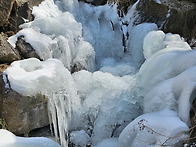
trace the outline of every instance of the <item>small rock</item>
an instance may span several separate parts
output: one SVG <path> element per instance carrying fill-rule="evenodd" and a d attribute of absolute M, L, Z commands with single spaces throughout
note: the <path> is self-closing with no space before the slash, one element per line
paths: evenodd
<path fill-rule="evenodd" d="M 20 59 L 20 55 L 19 54 L 7 41 L 1 34 L 0 36 L 0 63 L 10 63 L 16 60 L 19 60 Z"/>
<path fill-rule="evenodd" d="M 25 36 L 20 36 L 17 38 L 16 47 L 16 48 L 19 52 L 22 57 L 26 59 L 26 58 L 30 58 L 33 57 L 37 58 L 41 60 L 37 53 L 36 52 L 30 44 L 25 42 L 24 37 Z"/>

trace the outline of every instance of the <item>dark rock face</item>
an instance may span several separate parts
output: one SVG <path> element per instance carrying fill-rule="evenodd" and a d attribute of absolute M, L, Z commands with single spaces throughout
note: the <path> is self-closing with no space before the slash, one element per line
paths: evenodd
<path fill-rule="evenodd" d="M 17 50 L 14 49 L 0 33 L 0 63 L 10 63 L 16 60 L 19 60 L 20 58 L 20 56 Z"/>
<path fill-rule="evenodd" d="M 10 14 L 13 6 L 13 3 L 16 1 L 14 0 L 4 0 L 0 1 L 0 26 L 4 25 L 8 20 Z"/>
<path fill-rule="evenodd" d="M 31 14 L 32 8 L 32 7 L 37 5 L 41 3 L 44 0 L 1 0 L 0 3 L 0 32 L 4 32 L 8 34 L 9 35 L 10 33 L 9 32 L 11 31 L 15 33 L 19 30 L 19 25 L 24 23 L 24 19 L 29 20 L 29 21 L 33 20 L 33 15 Z M 11 34 L 12 36 L 13 34 L 13 33 Z"/>
<path fill-rule="evenodd" d="M 7 125 L 7 129 L 17 135 L 23 134 L 27 134 L 32 130 L 37 129 L 35 128 L 40 128 L 49 124 L 47 104 L 47 100 L 46 97 L 41 94 L 31 97 L 27 96 L 23 96 L 12 90 L 6 85 L 5 84 L 3 80 L 3 76 L 1 73 L 0 78 L 0 118 L 4 119 Z"/>
<path fill-rule="evenodd" d="M 167 20 L 163 28 L 163 31 L 167 33 L 170 32 L 178 34 L 184 37 L 189 39 L 196 38 L 196 7 L 195 9 L 185 10 L 184 11 L 176 9 L 171 9 L 170 16 Z"/>
<path fill-rule="evenodd" d="M 37 53 L 36 52 L 30 44 L 25 42 L 24 40 L 24 36 L 21 36 L 17 38 L 16 47 L 16 48 L 19 52 L 22 57 L 26 59 L 26 58 L 30 58 L 34 57 L 39 59 L 41 60 Z"/>
<path fill-rule="evenodd" d="M 161 5 L 157 3 L 153 0 L 140 0 L 140 1 L 137 6 L 136 8 L 137 8 L 139 15 L 140 19 L 139 17 L 138 20 L 136 20 L 135 24 L 139 24 L 145 22 L 153 22 L 157 24 L 158 26 L 162 26 L 161 25 L 166 19 L 168 12 L 169 8 L 165 5 Z"/>
<path fill-rule="evenodd" d="M 195 1 L 190 2 L 192 1 L 180 0 L 182 1 L 176 0 L 160 0 L 160 3 L 155 2 L 157 1 L 151 0 L 140 0 L 140 1 L 137 6 L 138 14 L 139 12 L 139 17 L 135 23 L 135 24 L 139 24 L 145 22 L 152 22 L 157 24 L 159 28 L 163 30 L 166 33 L 170 32 L 175 34 L 175 33 L 180 35 L 185 38 L 190 40 L 194 38 L 196 38 L 196 6 Z"/>

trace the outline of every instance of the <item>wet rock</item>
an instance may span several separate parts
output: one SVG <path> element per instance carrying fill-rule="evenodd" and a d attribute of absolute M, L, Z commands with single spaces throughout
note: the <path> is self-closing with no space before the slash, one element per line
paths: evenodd
<path fill-rule="evenodd" d="M 20 55 L 19 54 L 7 41 L 0 33 L 0 63 L 10 63 L 16 60 L 19 60 L 20 59 Z"/>
<path fill-rule="evenodd" d="M 47 100 L 45 96 L 41 94 L 36 95 L 32 97 L 27 96 L 23 96 L 21 95 L 9 88 L 9 83 L 4 83 L 5 79 L 6 79 L 5 75 L 1 74 L 0 77 L 0 118 L 4 119 L 7 125 L 7 129 L 17 135 L 23 134 L 27 134 L 32 130 L 46 126 L 49 124 L 47 104 Z"/>
<path fill-rule="evenodd" d="M 30 44 L 25 42 L 24 37 L 25 36 L 21 36 L 17 38 L 16 47 L 16 48 L 19 52 L 22 57 L 26 59 L 26 58 L 30 58 L 34 57 L 39 59 L 41 60 L 37 53 L 36 52 Z"/>

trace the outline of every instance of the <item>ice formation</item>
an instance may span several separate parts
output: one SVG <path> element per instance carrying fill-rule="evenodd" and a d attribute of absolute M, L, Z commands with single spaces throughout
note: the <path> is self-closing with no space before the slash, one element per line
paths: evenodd
<path fill-rule="evenodd" d="M 14 134 L 6 130 L 2 129 L 0 129 L 0 147 L 28 147 L 26 146 L 31 147 L 62 147 L 59 144 L 52 140 L 45 137 L 30 137 L 32 138 L 18 137 L 14 135 Z"/>
<path fill-rule="evenodd" d="M 93 48 L 91 44 L 85 41 L 82 36 L 82 27 L 81 23 L 77 22 L 74 17 L 70 12 L 66 12 L 62 13 L 57 7 L 52 0 L 46 0 L 38 6 L 40 7 L 34 7 L 32 14 L 36 17 L 34 21 L 21 25 L 22 30 L 15 35 L 9 38 L 9 42 L 14 46 L 15 42 L 17 41 L 17 37 L 24 36 L 24 40 L 32 46 L 38 54 L 40 58 L 45 60 L 51 58 L 51 57 L 56 58 L 62 61 L 66 68 L 70 70 L 74 67 L 77 67 L 76 71 L 81 69 L 85 69 L 91 71 L 95 71 L 95 53 Z"/>
<path fill-rule="evenodd" d="M 66 147 L 69 141 L 77 146 L 81 146 L 90 145 L 94 147 L 126 147 L 131 145 L 131 147 L 150 147 L 174 144 L 185 137 L 188 127 L 190 106 L 195 96 L 196 80 L 194 76 L 196 71 L 195 63 L 195 51 L 190 48 L 188 44 L 184 42 L 180 36 L 175 34 L 166 34 L 161 31 L 157 31 L 157 25 L 150 23 L 146 23 L 135 26 L 132 23 L 135 9 L 137 2 L 124 18 L 120 18 L 117 13 L 116 5 L 111 6 L 107 4 L 103 6 L 96 7 L 73 0 L 46 0 L 37 7 L 34 7 L 33 12 L 35 20 L 21 26 L 22 30 L 15 35 L 9 38 L 9 42 L 14 46 L 18 36 L 23 35 L 25 40 L 35 49 L 43 61 L 33 58 L 14 62 L 6 71 L 6 73 L 12 89 L 24 95 L 35 95 L 40 92 L 48 97 L 49 111 L 55 130 L 56 137 L 60 136 L 60 142 L 63 147 Z M 140 131 L 139 125 L 146 126 Z M 149 139 L 151 142 L 144 142 Z"/>

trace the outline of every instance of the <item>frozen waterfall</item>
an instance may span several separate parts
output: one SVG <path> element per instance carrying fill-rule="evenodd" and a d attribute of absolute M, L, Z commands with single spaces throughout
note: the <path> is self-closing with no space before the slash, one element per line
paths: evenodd
<path fill-rule="evenodd" d="M 21 30 L 15 35 L 9 38 L 9 42 L 14 46 L 18 36 L 24 36 L 25 41 L 29 43 L 36 51 L 43 61 L 33 58 L 13 62 L 9 68 L 5 71 L 12 89 L 24 95 L 35 95 L 40 92 L 48 97 L 48 105 L 52 124 L 53 122 L 55 135 L 63 147 L 67 147 L 69 143 L 73 144 L 77 147 L 84 147 L 89 144 L 92 147 L 156 147 L 164 145 L 171 146 L 179 141 L 188 137 L 189 114 L 191 103 L 195 97 L 196 81 L 195 75 L 196 73 L 196 51 L 191 49 L 189 45 L 178 35 L 170 33 L 166 34 L 158 29 L 155 23 L 145 23 L 135 26 L 132 24 L 134 20 L 136 3 L 132 7 L 124 18 L 120 18 L 117 13 L 117 6 L 108 4 L 96 7 L 74 0 L 46 0 L 38 6 L 33 8 L 34 21 L 21 25 Z"/>

